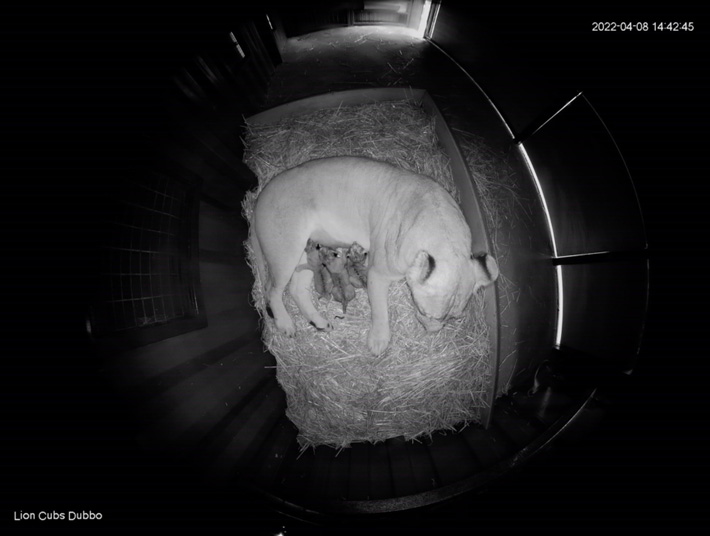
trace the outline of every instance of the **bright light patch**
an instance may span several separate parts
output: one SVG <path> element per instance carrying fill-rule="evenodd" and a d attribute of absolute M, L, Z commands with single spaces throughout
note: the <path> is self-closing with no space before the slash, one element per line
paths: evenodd
<path fill-rule="evenodd" d="M 230 38 L 234 44 L 238 53 L 239 53 L 241 58 L 245 58 L 245 54 L 236 37 L 233 33 L 234 32 L 230 32 Z"/>
<path fill-rule="evenodd" d="M 417 37 L 423 38 L 425 33 L 430 12 L 431 12 L 431 0 L 427 0 L 425 1 L 417 32 Z"/>
<path fill-rule="evenodd" d="M 555 346 L 558 347 L 561 345 L 563 325 L 564 305 L 563 283 L 562 274 L 562 266 L 558 265 L 556 267 L 556 273 L 558 292 L 558 310 L 556 331 L 555 340 Z"/>
<path fill-rule="evenodd" d="M 517 146 L 529 170 L 542 204 L 543 209 L 549 232 L 553 253 L 553 257 L 557 258 L 558 254 L 555 235 L 548 206 L 538 177 L 523 143 L 517 144 Z M 555 345 L 559 345 L 561 343 L 563 323 L 563 315 L 564 305 L 563 286 L 561 266 L 556 266 L 555 274 L 557 279 L 558 297 L 558 311 L 556 325 Z"/>
<path fill-rule="evenodd" d="M 553 252 L 553 256 L 557 257 L 558 253 L 554 231 L 552 224 L 550 213 L 539 179 L 523 143 L 520 143 L 518 147 L 524 160 L 526 163 L 531 175 L 540 199 L 542 203 L 545 217 L 548 227 L 550 235 Z"/>

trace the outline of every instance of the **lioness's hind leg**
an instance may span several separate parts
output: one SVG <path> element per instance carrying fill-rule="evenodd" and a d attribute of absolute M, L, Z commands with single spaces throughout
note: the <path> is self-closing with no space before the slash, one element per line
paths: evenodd
<path fill-rule="evenodd" d="M 262 252 L 259 240 L 252 231 L 249 237 L 254 257 L 254 264 L 256 268 L 256 275 L 257 285 L 261 286 L 262 294 L 262 303 L 256 305 L 260 310 L 265 313 L 271 318 L 275 318 L 271 305 L 271 291 L 273 287 L 271 279 L 271 275 L 267 273 L 266 261 Z"/>
<path fill-rule="evenodd" d="M 286 335 L 290 337 L 295 334 L 295 326 L 291 317 L 283 304 L 283 296 L 284 286 L 273 285 L 269 291 L 268 298 L 269 307 L 277 328 Z"/>
<path fill-rule="evenodd" d="M 330 331 L 333 329 L 331 324 L 317 311 L 313 304 L 309 289 L 311 281 L 313 277 L 313 272 L 309 270 L 304 270 L 293 273 L 289 288 L 290 292 L 301 312 L 311 323 L 316 329 L 324 331 Z"/>
<path fill-rule="evenodd" d="M 283 293 L 290 280 L 300 260 L 300 254 L 298 250 L 293 248 L 283 248 L 275 254 L 263 247 L 263 253 L 266 259 L 270 274 L 264 289 L 267 304 L 274 319 L 277 329 L 289 336 L 293 336 L 295 332 L 295 325 L 283 302 Z M 298 273 L 309 273 L 308 269 Z"/>

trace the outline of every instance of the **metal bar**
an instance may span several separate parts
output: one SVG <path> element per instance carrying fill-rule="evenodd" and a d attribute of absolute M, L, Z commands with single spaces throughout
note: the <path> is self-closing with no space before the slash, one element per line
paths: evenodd
<path fill-rule="evenodd" d="M 520 145 L 526 141 L 541 129 L 555 117 L 582 95 L 582 91 L 579 91 L 573 98 L 568 101 L 553 113 L 548 115 L 546 114 L 543 119 L 534 122 L 522 131 L 519 135 L 514 138 L 514 142 L 516 145 Z"/>
<path fill-rule="evenodd" d="M 552 258 L 552 262 L 554 266 L 583 264 L 607 262 L 611 262 L 646 259 L 649 257 L 649 250 L 635 250 L 633 251 L 618 251 L 614 252 L 608 251 L 556 257 Z"/>

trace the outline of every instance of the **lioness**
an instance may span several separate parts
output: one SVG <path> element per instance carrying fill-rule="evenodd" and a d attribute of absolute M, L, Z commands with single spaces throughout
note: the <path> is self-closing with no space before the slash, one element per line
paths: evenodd
<path fill-rule="evenodd" d="M 263 286 L 265 299 L 278 329 L 291 337 L 295 332 L 295 326 L 283 303 L 283 291 L 290 280 L 290 292 L 303 315 L 319 330 L 331 330 L 332 326 L 313 306 L 308 290 L 313 274 L 310 270 L 295 271 L 296 267 L 306 261 L 304 249 L 309 239 L 329 247 L 348 247 L 356 241 L 368 252 L 367 290 L 371 308 L 371 328 L 368 334 L 368 347 L 373 354 L 380 355 L 388 347 L 390 339 L 387 297 L 390 283 L 405 278 L 411 290 L 418 319 L 428 331 L 438 331 L 447 318 L 461 316 L 473 292 L 495 281 L 498 275 L 498 264 L 487 253 L 475 257 L 471 251 L 471 233 L 459 207 L 451 196 L 433 180 L 379 161 L 358 157 L 332 157 L 309 161 L 277 175 L 265 186 L 257 199 L 253 214 L 251 241 L 260 282 Z"/>

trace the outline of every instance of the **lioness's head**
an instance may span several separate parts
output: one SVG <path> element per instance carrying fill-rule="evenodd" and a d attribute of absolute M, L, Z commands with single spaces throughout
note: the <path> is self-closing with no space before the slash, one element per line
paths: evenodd
<path fill-rule="evenodd" d="M 499 270 L 496 261 L 487 254 L 464 256 L 456 255 L 451 258 L 436 258 L 423 249 L 418 254 L 405 275 L 414 299 L 417 317 L 427 331 L 439 331 L 447 319 L 461 316 L 472 295 L 479 289 L 491 284 L 498 278 Z"/>

